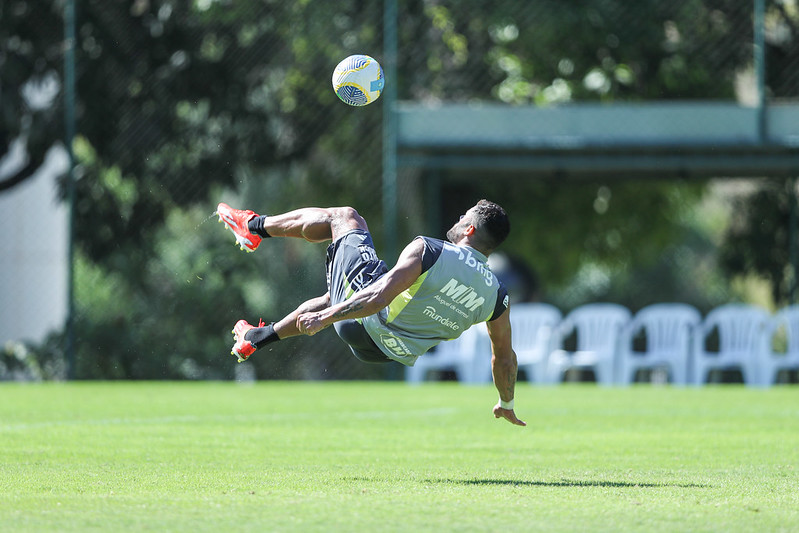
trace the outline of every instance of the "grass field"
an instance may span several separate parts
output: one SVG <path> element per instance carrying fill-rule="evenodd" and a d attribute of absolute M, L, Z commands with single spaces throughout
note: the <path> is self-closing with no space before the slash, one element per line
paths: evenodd
<path fill-rule="evenodd" d="M 91 383 L 0 386 L 0 531 L 545 531 L 799 531 L 799 387 L 754 390 L 731 386 L 690 389 L 643 387 L 610 389 L 579 385 L 542 388 L 519 384 L 516 413 L 529 424 L 526 428 L 515 427 L 490 415 L 496 396 L 493 388 L 439 384 L 410 387 L 400 383 L 260 383 L 252 387 L 226 383 Z"/>

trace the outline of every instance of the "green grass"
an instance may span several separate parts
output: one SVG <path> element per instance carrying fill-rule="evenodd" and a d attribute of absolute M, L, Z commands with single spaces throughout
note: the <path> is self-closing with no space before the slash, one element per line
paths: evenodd
<path fill-rule="evenodd" d="M 91 383 L 0 386 L 0 530 L 5 531 L 603 531 L 799 531 L 799 387 L 753 390 L 735 386 L 688 389 L 643 387 L 612 389 L 584 386 L 537 388 L 519 383 L 516 401 L 518 415 L 529 423 L 527 428 L 515 427 L 490 415 L 497 395 L 493 388 L 440 384 L 411 387 L 401 383 L 260 383 L 252 387 L 226 383 Z"/>

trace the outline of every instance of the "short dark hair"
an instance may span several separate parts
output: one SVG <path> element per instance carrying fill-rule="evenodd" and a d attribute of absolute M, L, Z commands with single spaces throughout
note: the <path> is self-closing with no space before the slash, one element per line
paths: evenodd
<path fill-rule="evenodd" d="M 510 223 L 508 215 L 502 207 L 495 203 L 482 198 L 475 206 L 474 211 L 474 219 L 473 224 L 480 233 L 479 238 L 483 247 L 489 254 L 504 242 L 510 231 Z"/>

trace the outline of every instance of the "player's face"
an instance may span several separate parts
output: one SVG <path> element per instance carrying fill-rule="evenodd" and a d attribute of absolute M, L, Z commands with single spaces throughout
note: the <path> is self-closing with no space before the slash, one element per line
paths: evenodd
<path fill-rule="evenodd" d="M 453 243 L 453 244 L 459 241 L 461 237 L 463 232 L 471 223 L 471 209 L 464 214 L 460 216 L 459 221 L 452 226 L 446 233 L 447 240 Z"/>

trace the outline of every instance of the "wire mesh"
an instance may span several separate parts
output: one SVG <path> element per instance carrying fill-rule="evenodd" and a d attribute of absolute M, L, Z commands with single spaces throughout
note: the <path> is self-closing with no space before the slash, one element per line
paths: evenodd
<path fill-rule="evenodd" d="M 383 14 L 381 2 L 299 2 L 206 0 L 114 2 L 79 0 L 77 73 L 76 310 L 78 378 L 233 378 L 227 333 L 238 318 L 275 320 L 324 290 L 324 246 L 297 242 L 266 242 L 256 254 L 246 255 L 233 248 L 231 236 L 210 222 L 218 200 L 267 214 L 310 205 L 353 204 L 366 218 L 382 250 L 382 103 L 351 109 L 336 99 L 329 82 L 333 67 L 346 55 L 364 52 L 382 60 Z M 676 100 L 727 100 L 751 106 L 757 97 L 752 2 L 737 0 L 659 0 L 493 1 L 399 0 L 397 80 L 398 99 L 421 102 L 491 102 L 520 105 Z M 29 152 L 58 145 L 63 125 L 58 121 L 59 100 L 35 109 L 31 102 L 43 80 L 61 78 L 58 0 L 47 1 L 38 27 L 32 23 L 33 1 L 13 0 L 0 4 L 2 137 L 5 146 L 27 134 Z M 402 237 L 445 229 L 472 195 L 490 193 L 514 208 L 569 209 L 549 200 L 554 187 L 596 215 L 585 223 L 596 228 L 604 204 L 642 190 L 593 182 L 579 185 L 515 184 L 485 176 L 469 181 L 409 173 L 402 174 L 398 192 Z M 282 342 L 247 364 L 258 378 L 316 379 L 385 377 L 386 369 L 357 362 L 331 332 Z M 794 99 L 799 95 L 799 17 L 795 0 L 766 1 L 766 84 L 768 101 Z M 607 256 L 619 252 L 630 230 L 609 224 L 599 242 L 564 234 Z M 589 264 L 571 288 L 560 293 L 563 306 L 598 295 Z M 518 246 L 529 258 L 558 252 L 558 242 L 535 242 Z M 58 361 L 61 336 L 37 338 L 44 359 Z M 669 248 L 664 261 L 682 265 L 697 253 L 692 245 Z M 628 294 L 643 290 L 652 279 L 642 274 L 627 288 Z M 437 202 L 428 183 L 436 178 L 444 185 Z M 24 298 L 48 300 L 32 287 Z M 7 349 L 5 358 L 19 360 L 19 348 Z M 0 192 L 11 199 L 20 189 Z"/>

